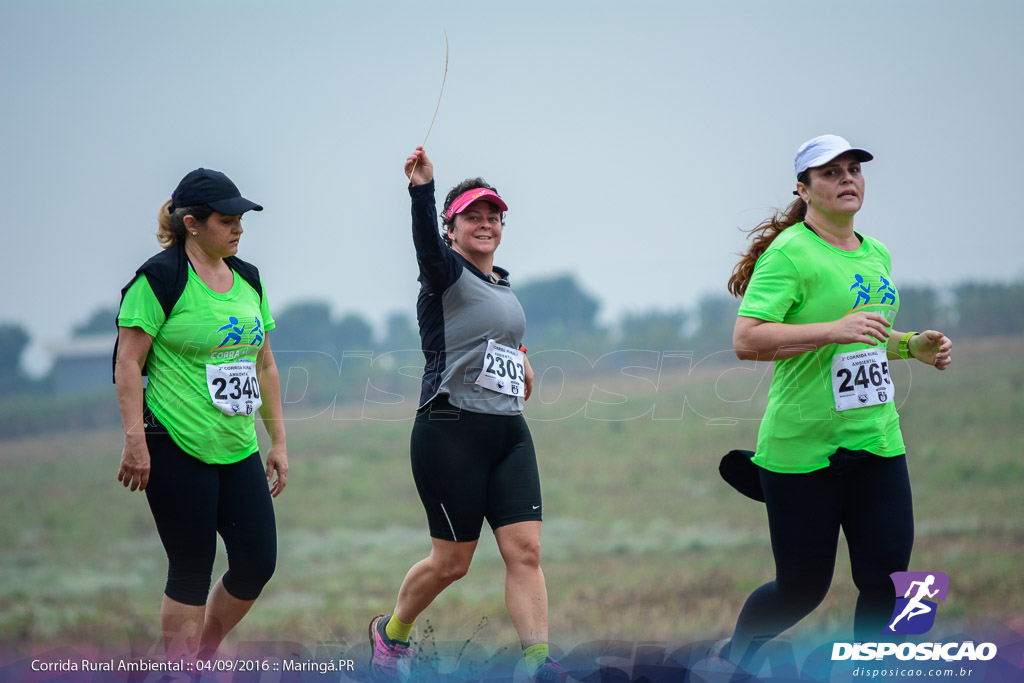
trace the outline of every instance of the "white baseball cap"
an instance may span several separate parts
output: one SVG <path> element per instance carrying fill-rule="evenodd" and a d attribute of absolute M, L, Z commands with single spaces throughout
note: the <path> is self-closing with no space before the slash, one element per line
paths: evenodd
<path fill-rule="evenodd" d="M 821 166 L 831 161 L 837 157 L 847 152 L 854 151 L 860 161 L 865 162 L 873 159 L 873 155 L 866 150 L 852 147 L 846 139 L 836 135 L 826 134 L 811 139 L 803 143 L 798 150 L 794 161 L 795 171 L 798 177 L 809 168 Z"/>

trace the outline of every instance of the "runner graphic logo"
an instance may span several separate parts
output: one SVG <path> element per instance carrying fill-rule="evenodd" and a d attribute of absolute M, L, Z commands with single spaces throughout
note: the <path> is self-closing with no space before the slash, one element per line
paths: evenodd
<path fill-rule="evenodd" d="M 949 576 L 942 572 L 894 572 L 890 576 L 895 588 L 896 604 L 888 625 L 882 632 L 889 634 L 895 633 L 913 635 L 925 633 L 932 628 L 936 616 L 937 604 L 936 600 L 946 600 L 949 583 Z"/>

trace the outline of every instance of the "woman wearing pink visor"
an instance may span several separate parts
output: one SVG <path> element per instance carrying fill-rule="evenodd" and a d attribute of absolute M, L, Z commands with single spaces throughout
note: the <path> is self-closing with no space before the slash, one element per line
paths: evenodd
<path fill-rule="evenodd" d="M 528 670 L 536 681 L 564 681 L 567 672 L 548 655 L 547 592 L 540 565 L 541 491 L 533 443 L 521 410 L 532 389 L 532 372 L 524 354 L 525 314 L 509 285 L 507 270 L 494 266 L 494 254 L 501 241 L 507 203 L 481 178 L 466 179 L 447 194 L 442 215 L 444 232 L 439 232 L 434 197 L 433 165 L 420 146 L 404 162 L 412 203 L 412 225 L 421 285 L 416 308 L 425 362 L 420 399 L 411 439 L 411 461 L 414 479 L 428 519 L 432 545 L 430 554 L 411 568 L 403 580 L 392 615 L 376 617 L 370 624 L 373 675 L 380 680 L 399 680 L 409 672 L 410 632 L 416 619 L 446 587 L 467 574 L 485 518 L 491 527 L 506 568 L 506 607 L 523 646 Z"/>

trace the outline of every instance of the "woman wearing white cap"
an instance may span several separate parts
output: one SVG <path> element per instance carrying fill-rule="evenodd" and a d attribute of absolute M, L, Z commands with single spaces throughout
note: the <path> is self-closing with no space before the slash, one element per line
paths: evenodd
<path fill-rule="evenodd" d="M 566 673 L 548 654 L 547 592 L 540 565 L 541 491 L 533 442 L 522 414 L 522 402 L 531 394 L 532 376 L 522 343 L 526 328 L 523 310 L 509 285 L 508 272 L 494 265 L 494 254 L 501 241 L 507 203 L 481 178 L 467 179 L 448 192 L 443 209 L 444 234 L 439 233 L 434 198 L 433 165 L 420 146 L 404 162 L 412 203 L 412 224 L 421 286 L 416 309 L 425 363 L 420 400 L 411 438 L 411 463 L 416 486 L 427 515 L 432 545 L 430 555 L 413 566 L 403 580 L 393 612 L 370 622 L 371 670 L 377 679 L 398 680 L 408 664 L 410 633 L 415 620 L 447 586 L 467 574 L 485 518 L 490 523 L 506 568 L 505 603 L 523 647 L 528 670 L 537 681 L 563 681 Z"/>
<path fill-rule="evenodd" d="M 911 493 L 889 361 L 909 357 L 943 371 L 950 364 L 951 341 L 938 331 L 902 333 L 891 328 L 899 306 L 899 293 L 892 279 L 890 254 L 883 243 L 854 231 L 854 217 L 863 204 L 865 184 L 860 165 L 874 157 L 837 136 L 826 134 L 803 143 L 795 158 L 797 198 L 787 209 L 755 227 L 751 247 L 736 266 L 728 286 L 731 293 L 743 297 L 734 331 L 734 348 L 739 359 L 775 362 L 774 375 L 754 457 L 766 505 L 777 577 L 751 593 L 741 612 L 731 642 L 722 640 L 713 653 L 743 666 L 750 663 L 760 645 L 798 622 L 821 602 L 830 586 L 841 528 L 849 545 L 853 579 L 859 591 L 854 623 L 857 636 L 876 641 L 894 609 L 894 593 L 889 573 L 907 570 L 914 540 Z"/>

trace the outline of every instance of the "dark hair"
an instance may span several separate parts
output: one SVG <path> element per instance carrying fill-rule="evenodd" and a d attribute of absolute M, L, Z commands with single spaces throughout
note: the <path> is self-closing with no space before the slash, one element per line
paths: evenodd
<path fill-rule="evenodd" d="M 448 232 L 450 228 L 454 228 L 455 219 L 454 215 L 450 222 L 447 216 L 447 212 L 454 200 L 462 194 L 467 191 L 478 188 L 489 189 L 500 195 L 496 189 L 485 181 L 482 177 L 477 177 L 464 180 L 450 190 L 446 197 L 441 215 L 442 225 L 441 230 L 443 239 L 446 245 L 452 247 L 452 242 Z M 503 227 L 505 223 L 504 215 L 502 212 L 501 222 Z"/>
<path fill-rule="evenodd" d="M 172 210 L 172 200 L 167 200 L 161 207 L 158 213 L 158 226 L 157 237 L 158 241 L 165 249 L 179 242 L 184 242 L 187 232 L 184 221 L 185 216 L 192 215 L 200 224 L 204 224 L 215 210 L 206 205 L 200 205 L 188 207 L 179 207 Z"/>
<path fill-rule="evenodd" d="M 758 259 L 782 231 L 806 219 L 807 205 L 802 198 L 798 197 L 782 211 L 777 211 L 770 217 L 749 231 L 753 240 L 748 250 L 734 268 L 727 286 L 728 291 L 735 297 L 743 297 Z M 809 174 L 805 171 L 797 177 L 798 182 L 807 185 L 811 184 Z"/>

